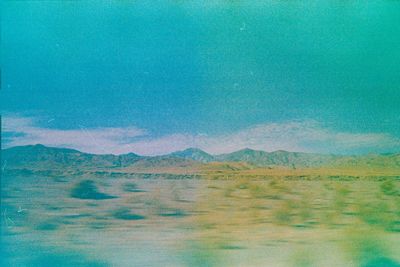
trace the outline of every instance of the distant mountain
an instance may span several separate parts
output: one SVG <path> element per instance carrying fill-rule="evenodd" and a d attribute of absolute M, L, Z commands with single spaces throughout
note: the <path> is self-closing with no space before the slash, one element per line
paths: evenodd
<path fill-rule="evenodd" d="M 261 167 L 272 166 L 281 166 L 293 168 L 315 167 L 350 168 L 358 167 L 359 168 L 400 168 L 400 154 L 395 154 L 391 153 L 385 154 L 373 154 L 352 156 L 334 155 L 309 153 L 291 152 L 281 150 L 272 152 L 259 151 L 246 148 L 232 153 L 214 156 L 216 160 L 224 162 L 244 162 Z"/>
<path fill-rule="evenodd" d="M 39 144 L 37 145 L 31 145 L 14 147 L 2 150 L 2 166 L 9 167 L 13 167 L 33 169 L 49 169 L 74 167 L 85 168 L 106 168 L 128 166 L 139 160 L 142 157 L 133 153 L 116 156 L 118 155 L 107 154 L 101 155 L 84 153 L 77 150 L 72 149 L 48 147 Z"/>
<path fill-rule="evenodd" d="M 356 167 L 362 169 L 374 168 L 377 169 L 400 169 L 400 154 L 386 153 L 388 154 L 371 154 L 356 156 L 342 156 L 335 159 L 334 161 L 330 162 L 330 166 L 334 167 L 349 168 L 354 168 Z M 399 173 L 400 175 L 400 170 Z"/>
<path fill-rule="evenodd" d="M 144 157 L 138 155 L 134 153 L 127 153 L 129 154 L 124 154 L 117 156 L 118 158 L 118 167 L 122 167 L 129 166 L 137 162 Z"/>
<path fill-rule="evenodd" d="M 180 158 L 189 159 L 205 163 L 215 161 L 215 157 L 207 153 L 202 150 L 195 148 L 188 148 L 188 149 L 181 151 L 174 152 L 170 154 L 169 155 Z"/>
<path fill-rule="evenodd" d="M 100 155 L 85 153 L 72 149 L 47 147 L 42 145 L 30 145 L 24 146 L 14 147 L 2 150 L 2 160 L 1 164 L 2 168 L 41 170 L 61 170 L 74 169 L 85 170 L 117 168 L 127 168 L 132 171 L 137 170 L 150 170 L 174 168 L 178 168 L 182 169 L 186 168 L 204 166 L 206 164 L 210 165 L 211 169 L 215 167 L 231 169 L 245 169 L 257 167 L 273 167 L 277 166 L 286 167 L 294 169 L 298 168 L 315 167 L 344 168 L 371 168 L 400 169 L 400 154 L 372 154 L 356 156 L 343 156 L 281 151 L 270 152 L 248 149 L 244 149 L 231 153 L 213 156 L 199 149 L 193 148 L 175 152 L 168 155 L 151 157 L 138 155 L 133 153 L 118 155 L 106 154 Z"/>
<path fill-rule="evenodd" d="M 268 152 L 250 149 L 246 148 L 232 153 L 219 155 L 215 158 L 220 161 L 245 162 L 258 166 L 275 166 L 298 167 L 311 167 L 320 166 L 326 164 L 331 161 L 336 159 L 338 156 L 308 153 L 292 152 L 283 151 L 281 150 L 273 152 Z"/>

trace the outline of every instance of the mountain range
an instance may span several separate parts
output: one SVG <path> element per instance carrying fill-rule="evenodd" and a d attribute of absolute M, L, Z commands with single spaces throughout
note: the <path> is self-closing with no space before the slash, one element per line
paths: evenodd
<path fill-rule="evenodd" d="M 261 167 L 285 167 L 293 169 L 300 168 L 325 167 L 368 167 L 400 169 L 400 154 L 373 154 L 349 156 L 281 151 L 267 152 L 258 150 L 254 150 L 246 148 L 232 153 L 217 155 L 212 155 L 196 148 L 189 148 L 185 150 L 174 152 L 170 154 L 159 156 L 142 156 L 132 153 L 119 155 L 107 154 L 91 154 L 72 149 L 48 147 L 43 145 L 34 145 L 20 146 L 4 149 L 1 156 L 2 168 L 23 169 L 32 169 L 49 170 L 63 168 L 96 169 L 124 168 L 149 169 L 173 167 L 183 168 L 211 164 L 214 162 L 221 163 L 243 163 L 254 168 Z"/>

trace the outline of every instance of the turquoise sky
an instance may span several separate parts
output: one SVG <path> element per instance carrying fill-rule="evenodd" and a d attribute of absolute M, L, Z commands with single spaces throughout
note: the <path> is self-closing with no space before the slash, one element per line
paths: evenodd
<path fill-rule="evenodd" d="M 233 150 L 241 147 L 220 140 L 242 138 L 237 143 L 246 147 L 346 153 L 400 151 L 400 1 L 266 1 L 262 4 L 255 1 L 193 1 L 46 1 L 2 1 L 2 80 L 1 101 L 2 113 L 5 118 L 3 141 L 6 146 L 40 142 L 58 146 L 68 146 L 93 152 L 125 152 L 132 150 L 147 154 L 157 154 L 194 145 L 215 153 Z M 110 128 L 122 131 L 123 142 L 114 142 L 109 150 L 101 151 L 82 146 L 82 141 L 65 138 L 68 134 L 84 129 L 93 137 L 99 134 L 100 142 Z M 296 134 L 288 134 L 288 142 L 280 137 L 285 131 Z M 137 129 L 136 134 L 125 134 L 126 129 Z M 114 148 L 120 144 L 129 145 L 121 150 Z M 215 149 L 216 144 L 224 144 L 225 148 Z M 47 132 L 49 140 L 38 134 Z M 294 137 L 298 143 L 290 143 Z M 280 130 L 271 130 L 274 125 Z M 311 130 L 312 134 L 302 137 Z"/>

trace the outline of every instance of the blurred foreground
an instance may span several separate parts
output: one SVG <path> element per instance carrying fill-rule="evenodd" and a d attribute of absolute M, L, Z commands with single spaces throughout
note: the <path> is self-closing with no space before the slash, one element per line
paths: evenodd
<path fill-rule="evenodd" d="M 381 176 L 362 178 L 343 176 L 319 176 L 311 179 L 303 176 L 264 176 L 251 177 L 236 175 L 197 177 L 177 175 L 158 176 L 135 175 L 113 177 L 112 175 L 100 177 L 93 174 L 80 177 L 58 177 L 42 175 L 38 176 L 16 174 L 2 178 L 2 266 L 278 266 L 386 266 L 400 266 L 400 181 L 398 177 L 385 177 Z"/>

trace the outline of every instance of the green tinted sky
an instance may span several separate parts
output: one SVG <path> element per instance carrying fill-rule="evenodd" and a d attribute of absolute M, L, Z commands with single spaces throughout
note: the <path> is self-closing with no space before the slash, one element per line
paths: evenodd
<path fill-rule="evenodd" d="M 345 153 L 399 151 L 400 123 L 400 1 L 265 1 L 261 4 L 256 1 L 179 1 L 100 2 L 96 1 L 6 1 L 2 3 L 2 83 L 1 102 L 3 115 L 9 118 L 3 141 L 10 145 L 40 142 L 58 146 L 67 146 L 99 152 L 81 145 L 86 142 L 64 138 L 75 130 L 87 129 L 92 137 L 103 129 L 124 131 L 135 128 L 142 134 L 117 136 L 111 138 L 122 138 L 125 149 L 115 149 L 122 143 L 114 141 L 104 152 L 124 152 L 131 150 L 143 153 L 160 153 L 195 145 L 214 152 L 222 152 L 246 146 L 262 149 L 280 149 Z M 221 139 L 235 139 L 238 135 L 240 146 Z M 218 142 L 231 149 L 215 148 Z M 274 124 L 280 130 L 270 130 Z M 313 134 L 303 137 L 311 129 Z M 278 137 L 287 134 L 287 140 Z"/>

